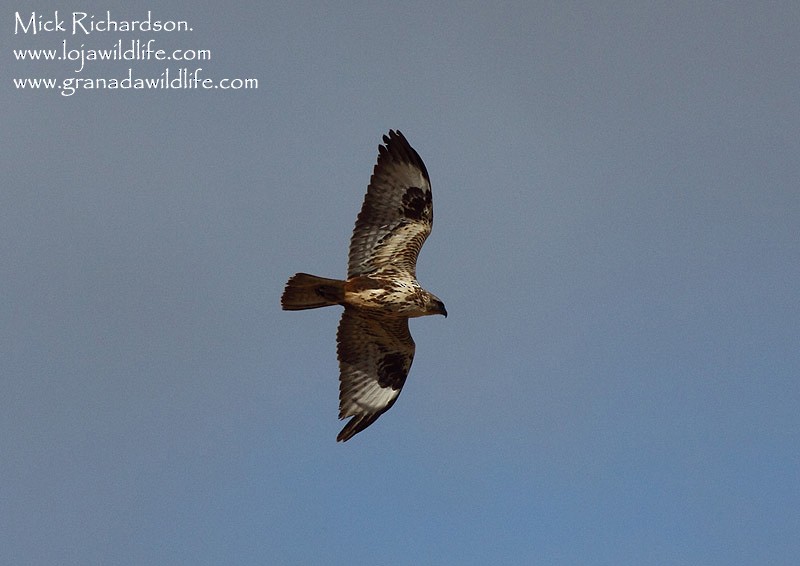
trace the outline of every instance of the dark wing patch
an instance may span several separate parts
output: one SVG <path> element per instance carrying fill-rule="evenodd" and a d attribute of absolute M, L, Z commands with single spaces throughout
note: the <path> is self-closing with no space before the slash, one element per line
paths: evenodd
<path fill-rule="evenodd" d="M 378 384 L 383 388 L 387 387 L 398 391 L 402 388 L 408 373 L 410 361 L 405 353 L 393 352 L 385 354 L 378 360 L 377 371 Z"/>
<path fill-rule="evenodd" d="M 406 218 L 417 221 L 424 221 L 426 217 L 432 216 L 432 195 L 430 190 L 426 191 L 418 187 L 409 187 L 404 194 L 402 199 L 403 209 L 403 213 Z"/>
<path fill-rule="evenodd" d="M 388 136 L 383 137 L 384 145 L 379 145 L 379 154 L 361 210 L 357 218 L 350 245 L 348 269 L 348 278 L 374 272 L 390 264 L 415 276 L 416 262 L 420 249 L 431 231 L 433 222 L 432 195 L 427 170 L 421 158 L 399 131 L 390 130 Z"/>
<path fill-rule="evenodd" d="M 366 428 L 394 404 L 404 384 L 413 360 L 415 345 L 408 329 L 408 319 L 380 317 L 347 306 L 341 318 L 337 334 L 337 351 L 340 369 L 340 396 L 339 419 L 352 418 L 337 436 L 337 441 L 345 441 Z"/>

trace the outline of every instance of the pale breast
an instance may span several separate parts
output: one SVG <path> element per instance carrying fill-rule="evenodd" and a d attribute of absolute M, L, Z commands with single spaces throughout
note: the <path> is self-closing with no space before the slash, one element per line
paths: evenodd
<path fill-rule="evenodd" d="M 378 310 L 385 314 L 393 314 L 409 317 L 418 316 L 424 313 L 424 304 L 420 299 L 421 288 L 415 280 L 407 279 L 361 276 L 349 280 L 345 286 L 345 292 L 344 303 L 354 307 L 373 310 Z"/>

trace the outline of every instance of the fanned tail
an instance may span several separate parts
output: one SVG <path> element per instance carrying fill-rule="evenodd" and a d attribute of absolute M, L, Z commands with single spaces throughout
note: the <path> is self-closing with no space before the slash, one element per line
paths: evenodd
<path fill-rule="evenodd" d="M 303 273 L 298 273 L 291 277 L 287 283 L 281 299 L 282 310 L 301 310 L 318 308 L 342 303 L 344 299 L 344 286 L 345 282 L 341 280 L 325 278 Z"/>

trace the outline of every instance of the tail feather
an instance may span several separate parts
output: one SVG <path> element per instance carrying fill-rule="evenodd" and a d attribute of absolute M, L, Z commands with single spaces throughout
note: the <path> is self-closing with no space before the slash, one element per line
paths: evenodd
<path fill-rule="evenodd" d="M 318 308 L 342 303 L 344 299 L 344 281 L 320 277 L 303 273 L 298 273 L 291 277 L 287 283 L 281 299 L 281 305 L 284 310 L 300 310 Z"/>

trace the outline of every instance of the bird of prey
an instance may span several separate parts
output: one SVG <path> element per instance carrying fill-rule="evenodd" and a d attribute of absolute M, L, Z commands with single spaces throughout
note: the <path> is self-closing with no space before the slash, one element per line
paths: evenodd
<path fill-rule="evenodd" d="M 372 424 L 395 403 L 405 382 L 413 360 L 415 344 L 409 331 L 408 318 L 438 314 L 448 316 L 443 302 L 420 286 L 416 278 L 416 263 L 421 247 L 431 231 L 433 218 L 430 180 L 424 163 L 400 131 L 390 130 L 379 147 L 379 154 L 350 243 L 347 278 L 343 280 L 324 278 L 299 272 L 290 278 L 281 297 L 283 310 L 302 310 L 342 304 L 344 310 L 337 332 L 337 353 L 340 372 L 339 419 L 351 418 L 337 436 L 337 441 L 346 441 Z"/>

